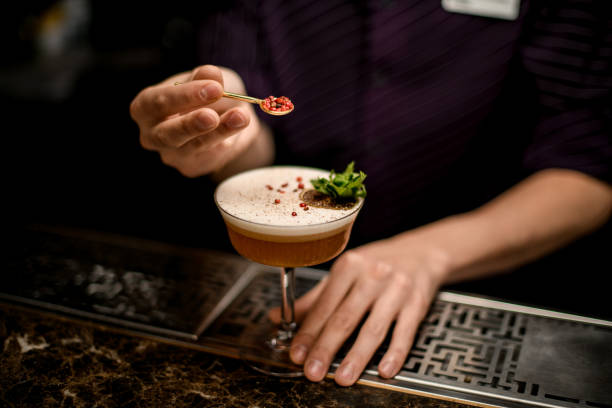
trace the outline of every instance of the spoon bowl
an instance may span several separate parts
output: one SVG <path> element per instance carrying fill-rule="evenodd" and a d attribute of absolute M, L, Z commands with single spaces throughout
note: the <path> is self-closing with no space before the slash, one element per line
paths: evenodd
<path fill-rule="evenodd" d="M 273 110 L 267 107 L 265 102 L 266 102 L 265 98 L 264 100 L 260 100 L 259 104 L 258 104 L 261 110 L 271 115 L 280 116 L 282 116 L 291 113 L 294 109 L 293 105 L 292 104 L 285 110 Z"/>

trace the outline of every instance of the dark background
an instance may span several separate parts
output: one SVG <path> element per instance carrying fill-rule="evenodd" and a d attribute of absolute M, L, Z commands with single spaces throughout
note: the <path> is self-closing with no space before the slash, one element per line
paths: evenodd
<path fill-rule="evenodd" d="M 131 2 L 70 0 L 72 1 L 10 2 L 3 6 L 0 37 L 3 55 L 0 67 L 0 101 L 3 113 L 3 163 L 6 186 L 7 222 L 11 225 L 34 223 L 62 225 L 113 232 L 187 245 L 230 248 L 212 199 L 212 185 L 205 178 L 189 179 L 161 163 L 158 154 L 141 149 L 138 139 L 138 128 L 129 115 L 129 104 L 140 90 L 178 72 L 189 70 L 196 66 L 196 27 L 200 19 L 216 7 L 210 2 Z M 47 45 L 54 39 L 61 38 L 54 45 Z"/>

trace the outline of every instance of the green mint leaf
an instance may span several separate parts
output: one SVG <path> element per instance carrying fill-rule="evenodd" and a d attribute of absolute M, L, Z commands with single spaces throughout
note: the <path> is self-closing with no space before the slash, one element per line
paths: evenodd
<path fill-rule="evenodd" d="M 363 183 L 367 175 L 361 170 L 358 174 L 354 170 L 354 160 L 347 165 L 345 170 L 341 173 L 337 173 L 333 170 L 331 170 L 329 179 L 323 178 L 312 179 L 311 182 L 313 186 L 316 190 L 333 198 L 350 198 L 365 197 L 367 193 L 365 186 Z"/>

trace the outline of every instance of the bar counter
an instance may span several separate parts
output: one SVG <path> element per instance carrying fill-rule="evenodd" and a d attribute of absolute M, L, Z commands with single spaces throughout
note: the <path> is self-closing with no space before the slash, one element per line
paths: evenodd
<path fill-rule="evenodd" d="M 389 335 L 367 366 L 355 386 L 340 387 L 331 379 L 354 340 L 353 334 L 338 352 L 326 379 L 316 384 L 304 378 L 280 378 L 258 373 L 245 360 L 276 364 L 275 357 L 262 352 L 263 341 L 274 328 L 266 312 L 281 301 L 277 269 L 245 260 L 235 254 L 180 246 L 94 231 L 34 227 L 12 232 L 0 274 L 0 407 L 228 406 L 247 407 L 346 407 L 407 406 L 456 408 L 470 405 L 484 407 L 612 408 L 612 394 L 608 388 L 612 372 L 612 321 L 444 290 L 437 294 L 420 326 L 409 355 L 400 371 L 392 380 L 379 378 L 376 366 L 388 346 Z M 325 270 L 298 267 L 296 282 L 297 297 L 302 295 L 325 276 Z"/>
<path fill-rule="evenodd" d="M 283 379 L 257 373 L 241 361 L 141 338 L 118 334 L 101 327 L 94 327 L 0 303 L 0 343 L 4 344 L 0 359 L 0 406 L 15 407 L 151 407 L 155 406 L 166 407 L 365 407 L 392 406 L 453 408 L 466 407 L 462 404 L 356 384 L 351 387 L 340 387 L 328 379 L 316 384 L 304 379 Z"/>

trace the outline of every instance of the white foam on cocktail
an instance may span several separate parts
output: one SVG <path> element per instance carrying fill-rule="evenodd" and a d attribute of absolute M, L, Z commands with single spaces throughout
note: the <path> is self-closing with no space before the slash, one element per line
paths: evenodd
<path fill-rule="evenodd" d="M 299 188 L 299 183 L 303 184 L 305 190 L 313 188 L 310 180 L 320 177 L 329 178 L 329 171 L 304 167 L 288 166 L 273 166 L 251 170 L 234 176 L 220 183 L 215 193 L 215 198 L 225 220 L 243 229 L 264 234 L 291 236 L 322 233 L 335 230 L 354 221 L 363 200 L 360 198 L 356 206 L 347 210 L 328 209 L 309 206 L 307 211 L 301 205 L 300 194 L 303 190 Z M 280 200 L 279 204 L 274 202 Z M 293 216 L 294 211 L 297 215 Z"/>

